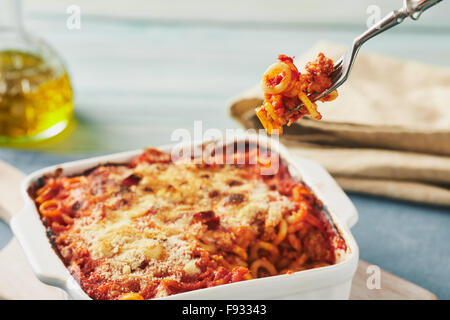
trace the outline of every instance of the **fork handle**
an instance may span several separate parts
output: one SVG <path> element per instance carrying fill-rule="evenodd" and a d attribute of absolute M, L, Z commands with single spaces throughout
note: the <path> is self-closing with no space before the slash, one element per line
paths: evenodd
<path fill-rule="evenodd" d="M 327 95 L 341 85 L 347 79 L 354 62 L 357 54 L 360 48 L 366 41 L 379 34 L 401 23 L 405 18 L 409 17 L 416 21 L 422 13 L 429 8 L 442 1 L 443 0 L 403 0 L 403 7 L 398 10 L 394 10 L 387 15 L 376 24 L 367 30 L 358 37 L 354 39 L 353 44 L 349 50 L 335 65 L 342 66 L 344 67 L 345 71 L 335 83 L 327 90 L 318 95 L 317 100 Z"/>
<path fill-rule="evenodd" d="M 377 23 L 363 33 L 354 40 L 354 46 L 356 46 L 358 51 L 360 46 L 373 37 L 399 24 L 407 17 L 408 17 L 408 13 L 403 8 L 399 10 L 395 10 L 391 12 L 383 18 Z"/>
<path fill-rule="evenodd" d="M 409 14 L 409 17 L 413 19 L 413 20 L 417 20 L 423 12 L 427 10 L 429 8 L 442 1 L 443 0 L 424 0 L 412 1 L 404 0 L 404 7 L 406 7 Z"/>
<path fill-rule="evenodd" d="M 344 70 L 344 71 L 330 88 L 317 95 L 316 100 L 323 98 L 339 87 L 343 83 L 345 82 L 348 77 L 360 48 L 366 41 L 379 34 L 401 23 L 409 15 L 404 4 L 404 7 L 399 10 L 395 10 L 391 12 L 376 24 L 354 39 L 352 46 L 348 50 L 335 64 L 335 68 L 338 66 Z M 405 0 L 405 4 L 409 0 Z"/>
<path fill-rule="evenodd" d="M 360 46 L 368 40 L 377 35 L 401 23 L 405 18 L 409 17 L 414 20 L 418 19 L 422 13 L 431 7 L 442 1 L 443 0 L 403 0 L 403 7 L 398 10 L 392 11 L 376 24 L 370 28 L 362 34 L 357 38 L 356 38 L 354 43 L 356 46 Z"/>

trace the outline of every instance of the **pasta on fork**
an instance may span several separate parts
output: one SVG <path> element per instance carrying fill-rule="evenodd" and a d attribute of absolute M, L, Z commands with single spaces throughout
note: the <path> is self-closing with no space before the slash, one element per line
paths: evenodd
<path fill-rule="evenodd" d="M 317 111 L 317 106 L 315 102 L 311 100 L 309 96 L 322 92 L 330 87 L 331 83 L 330 77 L 334 70 L 334 64 L 333 60 L 326 57 L 323 53 L 319 53 L 315 61 L 308 63 L 305 68 L 305 73 L 301 74 L 293 62 L 293 58 L 283 55 L 279 55 L 277 63 L 271 65 L 266 71 L 261 79 L 261 83 L 264 94 L 264 101 L 262 105 L 256 109 L 256 113 L 262 124 L 269 134 L 282 134 L 284 124 L 289 126 L 303 116 L 308 115 L 317 120 L 322 118 L 321 114 Z M 323 102 L 334 100 L 338 95 L 336 90 L 320 100 Z M 300 105 L 298 110 L 294 109 Z"/>

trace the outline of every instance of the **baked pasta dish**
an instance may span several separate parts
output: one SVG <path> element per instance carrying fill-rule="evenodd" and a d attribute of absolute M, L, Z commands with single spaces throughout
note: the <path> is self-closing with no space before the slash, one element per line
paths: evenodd
<path fill-rule="evenodd" d="M 264 94 L 264 101 L 262 105 L 256 109 L 256 113 L 262 124 L 269 134 L 282 134 L 284 124 L 290 125 L 299 119 L 306 115 L 318 120 L 322 118 L 321 114 L 317 111 L 317 106 L 314 100 L 314 96 L 324 91 L 330 87 L 331 83 L 331 75 L 334 70 L 334 61 L 325 57 L 323 53 L 319 53 L 315 61 L 308 63 L 305 68 L 305 72 L 301 74 L 294 64 L 292 58 L 285 55 L 279 55 L 278 59 L 279 61 L 268 68 L 261 79 L 261 83 Z M 322 102 L 334 100 L 338 96 L 337 89 L 321 99 Z"/>
<path fill-rule="evenodd" d="M 306 186 L 292 178 L 285 164 L 281 161 L 276 173 L 262 176 L 261 169 L 267 165 L 267 159 L 262 159 L 258 147 L 247 144 L 244 149 L 225 156 L 227 161 L 217 161 L 217 157 L 210 161 L 194 159 L 181 161 L 172 160 L 170 155 L 154 149 L 148 149 L 128 163 L 118 164 L 103 164 L 77 175 L 63 177 L 61 170 L 38 179 L 29 191 L 37 207 L 53 247 L 83 290 L 93 299 L 151 299 L 198 289 L 258 278 L 290 273 L 330 265 L 336 263 L 339 249 L 345 250 L 345 243 L 329 221 L 320 202 Z"/>

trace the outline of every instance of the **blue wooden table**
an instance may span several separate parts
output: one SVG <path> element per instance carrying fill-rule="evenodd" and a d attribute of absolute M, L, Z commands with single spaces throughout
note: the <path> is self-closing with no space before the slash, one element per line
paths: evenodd
<path fill-rule="evenodd" d="M 94 154 L 102 154 L 170 143 L 173 130 L 179 128 L 192 129 L 195 120 L 203 120 L 203 128 L 238 128 L 237 124 L 229 118 L 226 106 L 228 99 L 254 84 L 271 61 L 280 53 L 297 55 L 311 47 L 318 40 L 330 40 L 347 44 L 363 29 L 343 26 L 317 26 L 250 24 L 179 23 L 120 20 L 84 17 L 81 30 L 67 30 L 65 15 L 30 16 L 27 22 L 28 27 L 46 38 L 64 58 L 72 78 L 76 96 L 76 123 L 72 130 L 52 143 L 33 150 L 0 149 L 0 159 L 10 163 L 26 173 L 45 166 Z M 432 291 L 440 298 L 450 298 L 450 208 L 419 205 L 360 195 L 350 194 L 359 212 L 360 219 L 353 232 L 360 247 L 361 258 Z M 403 58 L 414 59 L 450 67 L 450 30 L 432 29 L 419 32 L 400 28 L 384 35 L 367 44 L 367 49 Z M 0 248 L 7 243 L 12 235 L 5 223 L 0 223 Z"/>

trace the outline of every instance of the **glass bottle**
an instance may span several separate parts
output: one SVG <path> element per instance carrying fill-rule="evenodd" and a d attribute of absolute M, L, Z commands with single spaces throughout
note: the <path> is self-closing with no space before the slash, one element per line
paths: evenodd
<path fill-rule="evenodd" d="M 73 96 L 69 78 L 63 63 L 55 52 L 44 42 L 25 31 L 22 25 L 20 0 L 0 0 L 0 145 L 14 146 L 31 143 L 52 137 L 63 131 L 71 121 L 73 110 Z"/>

